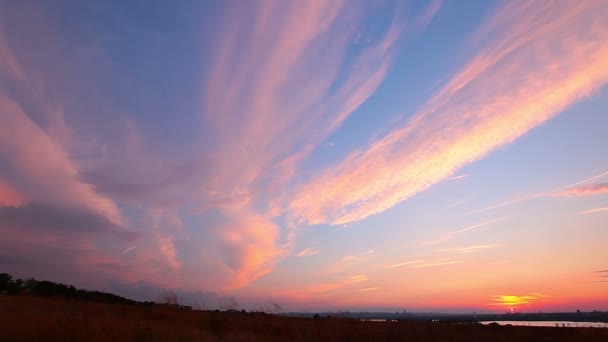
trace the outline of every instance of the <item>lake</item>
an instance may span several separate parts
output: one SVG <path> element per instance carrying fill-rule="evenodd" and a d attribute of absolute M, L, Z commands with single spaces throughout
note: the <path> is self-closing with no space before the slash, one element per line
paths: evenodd
<path fill-rule="evenodd" d="M 482 321 L 481 324 L 489 324 L 495 322 L 502 325 L 510 324 L 514 326 L 528 326 L 549 327 L 553 327 L 557 326 L 562 327 L 587 327 L 608 328 L 608 323 L 600 322 L 583 322 L 561 321 Z"/>

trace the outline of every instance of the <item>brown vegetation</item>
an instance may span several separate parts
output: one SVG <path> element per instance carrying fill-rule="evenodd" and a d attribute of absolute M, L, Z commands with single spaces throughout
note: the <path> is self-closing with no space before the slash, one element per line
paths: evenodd
<path fill-rule="evenodd" d="M 404 341 L 608 341 L 608 329 L 594 328 L 559 328 L 488 326 L 465 324 L 398 322 L 365 322 L 340 318 L 322 319 L 284 317 L 260 313 L 254 314 L 237 312 L 189 311 L 160 306 L 148 307 L 78 301 L 54 298 L 39 298 L 21 295 L 15 296 L 0 295 L 0 341 L 270 341 Z"/>

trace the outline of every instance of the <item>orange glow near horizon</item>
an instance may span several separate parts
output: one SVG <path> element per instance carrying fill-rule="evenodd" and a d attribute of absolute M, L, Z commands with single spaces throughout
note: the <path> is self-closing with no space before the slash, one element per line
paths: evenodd
<path fill-rule="evenodd" d="M 502 307 L 508 309 L 511 313 L 519 309 L 524 305 L 529 306 L 529 304 L 533 304 L 537 303 L 550 296 L 542 294 L 530 294 L 521 296 L 515 295 L 502 295 L 494 296 L 492 305 Z"/>

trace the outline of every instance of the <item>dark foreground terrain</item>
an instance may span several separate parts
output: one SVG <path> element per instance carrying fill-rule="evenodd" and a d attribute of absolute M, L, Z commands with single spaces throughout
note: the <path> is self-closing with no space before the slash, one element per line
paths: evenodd
<path fill-rule="evenodd" d="M 217 341 L 608 341 L 608 329 L 594 328 L 558 328 L 495 326 L 484 326 L 476 324 L 459 324 L 412 322 L 366 322 L 340 318 L 318 319 L 277 316 L 259 313 L 189 311 L 159 306 L 148 307 L 80 301 L 55 298 L 43 298 L 21 295 L 14 296 L 0 295 L 0 341 Z"/>

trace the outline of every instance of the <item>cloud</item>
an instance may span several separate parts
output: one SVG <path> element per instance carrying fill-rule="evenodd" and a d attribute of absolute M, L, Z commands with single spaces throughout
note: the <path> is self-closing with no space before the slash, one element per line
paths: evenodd
<path fill-rule="evenodd" d="M 443 249 L 440 251 L 452 252 L 465 253 L 469 253 L 481 250 L 489 249 L 493 249 L 498 247 L 498 245 L 494 244 L 484 244 L 482 245 L 477 245 L 459 248 L 453 248 Z"/>
<path fill-rule="evenodd" d="M 215 54 L 204 91 L 204 107 L 202 111 L 203 133 L 213 143 L 203 152 L 213 166 L 199 198 L 203 203 L 200 209 L 206 213 L 218 210 L 223 216 L 234 215 L 228 228 L 216 227 L 223 246 L 224 260 L 236 278 L 232 286 L 243 286 L 268 272 L 278 257 L 289 254 L 296 225 L 288 221 L 281 230 L 274 220 L 283 214 L 289 200 L 288 189 L 296 174 L 299 163 L 309 155 L 376 91 L 386 76 L 395 56 L 397 43 L 407 31 L 408 20 L 400 9 L 389 6 L 396 15 L 381 23 L 366 20 L 369 13 L 384 7 L 371 4 L 358 4 L 341 1 L 317 2 L 271 2 L 249 3 L 246 11 L 236 11 L 230 6 L 224 15 L 225 25 L 213 29 L 221 33 L 213 42 Z M 434 10 L 425 13 L 426 21 L 416 23 L 422 29 L 438 9 L 438 4 L 434 4 Z M 287 235 L 287 242 L 278 240 L 283 235 Z M 359 35 L 370 39 L 357 40 Z M 250 235 L 254 238 L 247 240 L 243 238 Z"/>
<path fill-rule="evenodd" d="M 597 175 L 595 175 L 586 179 L 574 183 L 564 188 L 571 188 L 591 181 L 594 180 L 601 178 L 608 175 L 608 171 L 606 172 L 604 172 Z"/>
<path fill-rule="evenodd" d="M 421 268 L 431 267 L 435 267 L 451 265 L 461 263 L 464 261 L 460 260 L 434 260 L 436 261 L 431 261 L 427 262 L 419 263 L 412 265 L 412 267 Z"/>
<path fill-rule="evenodd" d="M 461 174 L 463 175 L 458 175 L 449 177 L 443 180 L 447 181 L 458 180 L 467 178 L 470 176 L 467 174 Z"/>
<path fill-rule="evenodd" d="M 608 171 L 574 183 L 559 190 L 555 191 L 541 193 L 537 193 L 520 196 L 507 201 L 472 211 L 467 214 L 474 214 L 492 210 L 512 205 L 532 199 L 544 197 L 577 197 L 594 195 L 603 193 L 608 191 L 606 183 L 601 183 L 581 186 L 581 184 L 587 183 L 591 181 L 608 175 Z"/>
<path fill-rule="evenodd" d="M 450 209 L 461 205 L 471 201 L 472 200 L 478 196 L 479 195 L 472 195 L 457 201 L 453 202 L 445 207 L 445 209 Z"/>
<path fill-rule="evenodd" d="M 555 194 L 555 196 L 568 197 L 573 197 L 588 196 L 606 193 L 608 193 L 608 183 L 600 183 L 596 184 L 593 184 L 569 188 L 559 192 Z"/>
<path fill-rule="evenodd" d="M 369 288 L 365 288 L 358 290 L 361 292 L 375 291 L 380 289 L 380 287 L 371 287 Z"/>
<path fill-rule="evenodd" d="M 367 257 L 371 256 L 372 255 L 375 253 L 375 249 L 371 249 L 366 251 L 350 255 L 344 256 L 343 259 L 345 261 L 352 261 Z"/>
<path fill-rule="evenodd" d="M 41 204 L 30 203 L 19 207 L 8 206 L 0 207 L 0 229 L 6 229 L 21 233 L 38 234 L 44 235 L 49 234 L 67 236 L 73 235 L 90 236 L 109 236 L 130 242 L 140 236 L 140 235 L 116 224 L 104 216 L 86 209 L 78 208 L 65 208 L 52 206 Z"/>
<path fill-rule="evenodd" d="M 384 267 L 387 269 L 394 268 L 411 265 L 420 264 L 426 261 L 424 260 L 417 260 L 413 261 L 408 261 L 395 264 Z"/>
<path fill-rule="evenodd" d="M 433 240 L 428 241 L 421 244 L 421 246 L 428 246 L 445 242 L 451 239 L 456 235 L 475 230 L 494 223 L 502 221 L 506 219 L 506 217 L 502 217 L 493 219 L 482 222 L 475 224 L 453 231 L 442 234 L 441 236 Z"/>
<path fill-rule="evenodd" d="M 52 35 L 53 29 L 43 27 L 40 12 L 26 5 L 5 9 L 6 17 L 1 21 L 12 25 L 0 25 L 0 69 L 3 75 L 3 86 L 0 90 L 0 110 L 2 114 L 2 125 L 0 129 L 0 174 L 4 182 L 10 185 L 16 193 L 30 201 L 81 206 L 105 216 L 116 224 L 122 224 L 122 217 L 115 203 L 107 197 L 97 194 L 93 186 L 80 180 L 80 164 L 70 156 L 71 149 L 75 147 L 71 139 L 72 133 L 65 121 L 64 104 L 55 95 L 65 89 L 63 80 L 71 78 L 69 74 L 61 75 L 62 80 L 49 78 L 59 66 L 52 63 L 52 68 L 44 69 L 32 61 L 47 63 L 65 61 L 65 56 L 56 56 L 60 45 Z M 40 42 L 44 47 L 45 53 L 29 56 L 23 48 L 22 42 L 30 39 L 35 44 Z M 24 12 L 19 11 L 27 9 L 27 19 L 37 23 L 24 27 Z"/>
<path fill-rule="evenodd" d="M 163 127 L 153 136 L 151 126 L 173 123 L 182 119 L 182 115 L 166 116 L 166 108 L 174 109 L 170 95 L 160 102 L 154 101 L 156 86 L 137 79 L 149 69 L 137 65 L 135 73 L 117 62 L 115 45 L 127 42 L 111 35 L 110 43 L 96 36 L 99 32 L 78 32 L 80 39 L 66 39 L 60 14 L 38 10 L 33 6 L 13 7 L 2 16 L 6 25 L 0 25 L 0 70 L 3 75 L 3 86 L 0 90 L 2 121 L 0 128 L 0 179 L 10 187 L 0 187 L 0 204 L 23 206 L 25 200 L 35 203 L 53 203 L 62 208 L 80 207 L 105 217 L 117 226 L 126 226 L 141 215 L 160 209 L 178 216 L 187 211 L 212 222 L 199 227 L 169 224 L 165 227 L 150 218 L 150 247 L 139 244 L 134 257 L 143 257 L 153 245 L 158 251 L 153 260 L 164 260 L 174 269 L 185 268 L 185 261 L 179 257 L 192 254 L 181 236 L 202 234 L 217 239 L 219 265 L 232 275 L 229 281 L 231 287 L 244 286 L 270 271 L 276 259 L 287 254 L 294 236 L 292 222 L 286 222 L 288 242 L 281 241 L 284 233 L 276 222 L 288 203 L 288 183 L 293 180 L 299 163 L 324 142 L 382 83 L 394 59 L 399 41 L 425 28 L 440 8 L 440 1 L 411 16 L 394 6 L 340 1 L 318 2 L 293 2 L 270 1 L 249 3 L 242 6 L 218 6 L 220 24 L 212 20 L 208 31 L 216 32 L 201 50 L 209 62 L 204 79 L 197 80 L 202 101 L 186 109 L 200 125 L 187 124 L 196 137 L 185 146 L 172 142 L 184 140 L 182 136 L 158 140 L 174 127 Z M 115 15 L 112 21 L 125 31 L 134 32 L 141 29 Z M 389 9 L 395 16 L 383 21 L 368 20 L 369 14 Z M 134 51 L 145 56 L 159 51 L 146 47 L 147 34 Z M 45 54 L 32 54 L 28 45 L 45 46 Z M 122 90 L 135 97 L 126 101 Z M 91 20 L 109 20 L 104 14 Z M 172 66 L 170 73 L 184 71 Z"/>
<path fill-rule="evenodd" d="M 20 194 L 12 187 L 7 183 L 0 178 L 0 206 L 19 206 L 25 203 L 25 198 Z"/>
<path fill-rule="evenodd" d="M 583 210 L 580 214 L 586 215 L 587 214 L 591 214 L 601 212 L 608 211 L 608 207 L 600 207 L 598 208 L 592 209 L 584 211 Z"/>
<path fill-rule="evenodd" d="M 28 118 L 19 105 L 11 99 L 0 93 L 0 107 L 3 113 L 3 124 L 0 130 L 0 157 L 10 168 L 6 174 L 10 174 L 12 179 L 25 185 L 19 191 L 24 193 L 25 197 L 35 201 L 64 203 L 68 205 L 77 205 L 85 207 L 107 217 L 115 223 L 120 224 L 122 220 L 119 210 L 111 200 L 96 193 L 91 185 L 79 181 L 78 167 L 58 144 L 36 124 Z"/>
<path fill-rule="evenodd" d="M 320 253 L 320 249 L 306 248 L 302 250 L 295 256 L 299 257 L 303 257 L 315 255 Z"/>
<path fill-rule="evenodd" d="M 253 212 L 240 210 L 225 212 L 225 222 L 221 224 L 220 239 L 221 243 L 221 259 L 231 272 L 231 278 L 226 288 L 239 288 L 247 285 L 253 281 L 271 271 L 277 259 L 284 255 L 285 251 L 278 246 L 279 228 L 275 223 Z"/>
<path fill-rule="evenodd" d="M 429 101 L 403 126 L 389 133 L 363 150 L 354 152 L 338 164 L 325 170 L 298 190 L 289 207 L 291 213 L 302 221 L 311 224 L 329 223 L 339 225 L 364 219 L 387 209 L 409 197 L 452 175 L 463 166 L 483 158 L 500 147 L 510 143 L 604 85 L 608 79 L 608 27 L 604 18 L 606 2 L 594 1 L 573 3 L 523 2 L 507 2 L 483 25 L 476 37 L 481 47 L 475 56 Z"/>
<path fill-rule="evenodd" d="M 181 264 L 178 260 L 174 242 L 172 236 L 159 236 L 158 239 L 159 246 L 162 253 L 167 259 L 169 264 L 173 269 L 177 271 L 181 269 Z"/>

